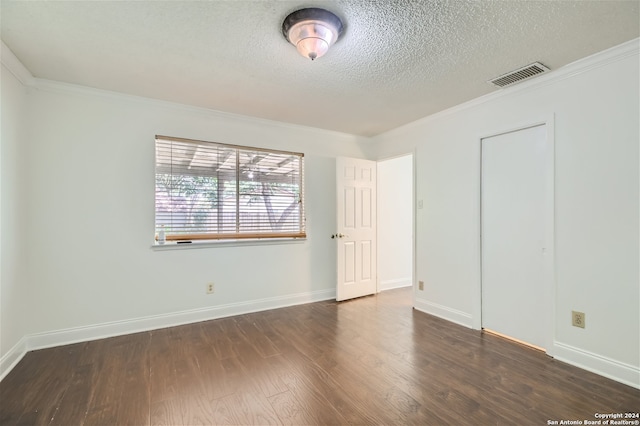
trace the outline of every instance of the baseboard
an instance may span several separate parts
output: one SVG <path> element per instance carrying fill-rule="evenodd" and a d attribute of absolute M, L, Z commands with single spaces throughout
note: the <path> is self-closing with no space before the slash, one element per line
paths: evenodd
<path fill-rule="evenodd" d="M 418 310 L 441 318 L 466 327 L 468 328 L 472 328 L 472 317 L 470 314 L 428 301 L 419 299 L 416 298 L 414 308 Z"/>
<path fill-rule="evenodd" d="M 0 359 L 0 381 L 17 365 L 19 361 L 23 358 L 27 351 L 27 338 L 23 337 L 3 356 Z"/>
<path fill-rule="evenodd" d="M 635 388 L 640 389 L 640 368 L 628 364 L 568 345 L 555 341 L 553 349 L 553 357 L 558 360 L 564 362 Z M 472 320 L 471 315 L 454 309 L 424 300 L 416 299 L 414 308 L 418 310 L 444 319 L 472 329 Z"/>
<path fill-rule="evenodd" d="M 11 350 L 0 359 L 0 380 L 5 377 L 28 351 L 94 340 L 128 334 L 227 317 L 296 305 L 311 303 L 326 300 L 335 299 L 335 289 L 317 291 L 229 304 L 199 309 L 190 310 L 126 320 L 28 335 L 23 337 Z"/>
<path fill-rule="evenodd" d="M 12 370 L 28 351 L 139 332 L 261 311 L 333 299 L 336 291 L 332 289 L 230 304 L 207 308 L 191 310 L 95 325 L 35 334 L 25 336 L 0 359 L 0 381 Z M 558 342 L 554 342 L 554 357 L 559 360 L 630 386 L 640 390 L 640 368 Z M 471 315 L 448 307 L 416 298 L 415 309 L 470 328 L 472 327 Z"/>
<path fill-rule="evenodd" d="M 640 368 L 596 354 L 558 342 L 554 342 L 554 358 L 572 365 L 630 386 L 635 388 L 640 389 Z"/>
<path fill-rule="evenodd" d="M 379 291 L 383 291 L 412 286 L 412 281 L 411 276 L 407 278 L 397 279 L 392 280 L 380 281 L 379 286 Z"/>

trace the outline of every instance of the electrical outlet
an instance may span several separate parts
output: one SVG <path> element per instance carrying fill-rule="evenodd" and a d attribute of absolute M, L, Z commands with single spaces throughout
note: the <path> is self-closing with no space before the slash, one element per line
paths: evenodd
<path fill-rule="evenodd" d="M 418 290 L 423 291 L 424 291 L 424 281 L 419 281 L 418 286 Z"/>
<path fill-rule="evenodd" d="M 209 294 L 213 294 L 214 292 L 214 283 L 208 283 L 206 287 L 206 293 Z"/>
<path fill-rule="evenodd" d="M 582 312 L 572 311 L 572 326 L 583 328 L 585 328 L 585 313 Z"/>

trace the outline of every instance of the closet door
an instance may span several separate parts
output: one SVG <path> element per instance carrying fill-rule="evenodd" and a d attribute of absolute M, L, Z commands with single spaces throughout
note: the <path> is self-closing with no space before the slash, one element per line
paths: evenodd
<path fill-rule="evenodd" d="M 482 259 L 482 327 L 546 350 L 549 329 L 548 325 L 552 307 L 544 267 L 545 245 L 546 177 L 546 161 L 547 149 L 545 124 L 482 139 L 481 221 Z"/>

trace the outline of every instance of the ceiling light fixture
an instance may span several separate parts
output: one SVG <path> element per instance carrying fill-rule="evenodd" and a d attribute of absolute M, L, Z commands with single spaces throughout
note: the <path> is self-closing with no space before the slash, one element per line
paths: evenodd
<path fill-rule="evenodd" d="M 339 18 L 334 14 L 326 10 L 319 8 L 305 8 L 294 12 L 288 15 L 285 19 L 282 25 L 282 31 L 285 38 L 296 47 L 300 54 L 313 60 L 322 56 L 327 52 L 330 46 L 334 44 L 342 32 L 343 26 Z"/>

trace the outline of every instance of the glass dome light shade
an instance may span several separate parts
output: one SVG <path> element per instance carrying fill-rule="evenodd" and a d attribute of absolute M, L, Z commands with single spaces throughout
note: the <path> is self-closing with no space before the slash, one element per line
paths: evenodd
<path fill-rule="evenodd" d="M 298 51 L 301 55 L 309 58 L 313 60 L 322 56 L 329 50 L 329 46 L 324 40 L 317 38 L 306 38 L 299 41 L 296 46 Z"/>
<path fill-rule="evenodd" d="M 288 41 L 295 45 L 300 54 L 313 60 L 322 56 L 328 51 L 329 47 L 335 43 L 339 36 L 342 30 L 342 22 L 333 14 L 323 9 L 311 8 L 301 10 L 291 13 L 285 20 L 283 24 L 283 34 Z"/>

